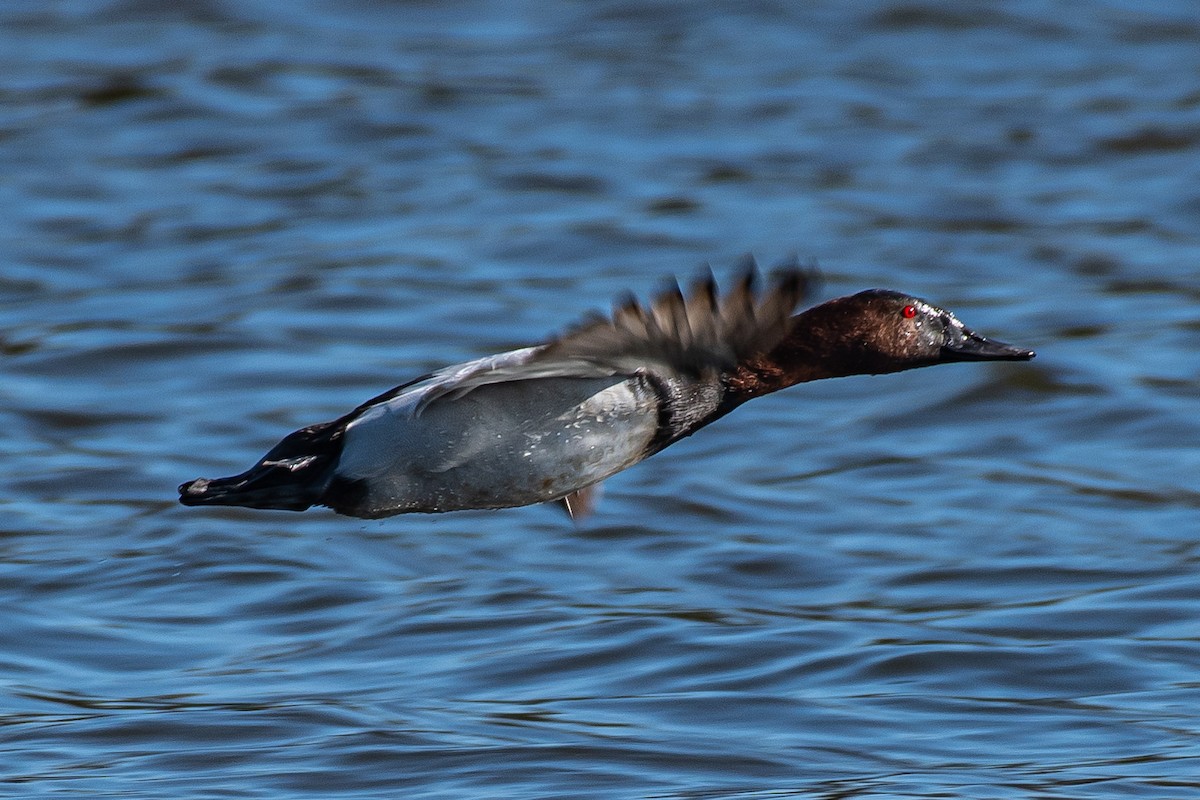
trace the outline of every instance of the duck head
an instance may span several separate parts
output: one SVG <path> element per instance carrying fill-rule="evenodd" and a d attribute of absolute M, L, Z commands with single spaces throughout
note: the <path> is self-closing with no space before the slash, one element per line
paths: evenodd
<path fill-rule="evenodd" d="M 801 380 L 842 375 L 888 373 L 941 363 L 965 361 L 1023 361 L 1035 357 L 1034 351 L 981 336 L 963 324 L 953 313 L 919 298 L 891 290 L 871 289 L 819 305 L 794 318 L 793 330 L 781 347 L 792 352 L 776 352 L 777 356 L 798 366 L 807 363 L 816 368 L 811 376 L 796 376 Z"/>
<path fill-rule="evenodd" d="M 886 290 L 870 290 L 860 294 L 878 316 L 880 327 L 886 334 L 882 337 L 885 353 L 897 359 L 926 363 L 940 363 L 961 361 L 1028 360 L 1035 356 L 1035 351 L 981 336 L 963 324 L 953 313 L 921 299 Z M 892 333 L 886 333 L 890 322 Z"/>

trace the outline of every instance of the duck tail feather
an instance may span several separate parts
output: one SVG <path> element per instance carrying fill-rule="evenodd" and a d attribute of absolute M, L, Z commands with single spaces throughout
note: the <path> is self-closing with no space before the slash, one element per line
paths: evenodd
<path fill-rule="evenodd" d="M 334 423 L 324 423 L 299 430 L 286 437 L 249 470 L 234 476 L 210 479 L 198 478 L 178 486 L 180 503 L 187 506 L 210 505 L 301 511 L 320 503 L 330 483 L 341 450 L 342 428 Z"/>

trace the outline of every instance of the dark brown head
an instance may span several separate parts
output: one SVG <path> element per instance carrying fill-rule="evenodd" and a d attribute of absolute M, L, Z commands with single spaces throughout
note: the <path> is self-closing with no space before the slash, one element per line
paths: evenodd
<path fill-rule="evenodd" d="M 890 373 L 935 364 L 959 361 L 1024 360 L 1035 357 L 1033 351 L 982 337 L 965 326 L 950 312 L 918 298 L 890 290 L 873 289 L 833 300 L 808 310 L 795 318 L 792 333 L 767 356 L 788 375 L 788 383 L 845 375 Z"/>

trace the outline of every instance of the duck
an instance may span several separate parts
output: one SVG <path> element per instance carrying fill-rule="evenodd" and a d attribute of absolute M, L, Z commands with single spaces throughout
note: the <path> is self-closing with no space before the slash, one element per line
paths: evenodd
<path fill-rule="evenodd" d="M 795 312 L 814 284 L 813 272 L 797 267 L 781 269 L 762 291 L 758 270 L 751 265 L 723 295 L 711 271 L 693 281 L 686 294 L 674 280 L 646 305 L 627 295 L 606 315 L 594 314 L 546 342 L 441 368 L 384 392 L 335 420 L 311 425 L 287 435 L 248 470 L 230 477 L 193 480 L 178 486 L 179 501 L 186 506 L 225 506 L 298 511 L 322 505 L 341 515 L 372 519 L 407 513 L 509 508 L 554 501 L 577 521 L 593 511 L 601 482 L 704 428 L 750 400 L 805 382 L 855 375 L 877 375 L 953 362 L 1027 361 L 1035 351 L 978 335 L 945 308 L 897 290 L 869 289 Z"/>

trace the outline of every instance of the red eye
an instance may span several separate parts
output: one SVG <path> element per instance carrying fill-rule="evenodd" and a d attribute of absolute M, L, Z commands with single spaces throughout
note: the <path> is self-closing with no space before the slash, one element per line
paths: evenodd
<path fill-rule="evenodd" d="M 916 308 L 912 305 L 906 305 L 902 311 L 902 315 L 907 319 L 911 319 L 915 317 L 917 313 Z"/>

